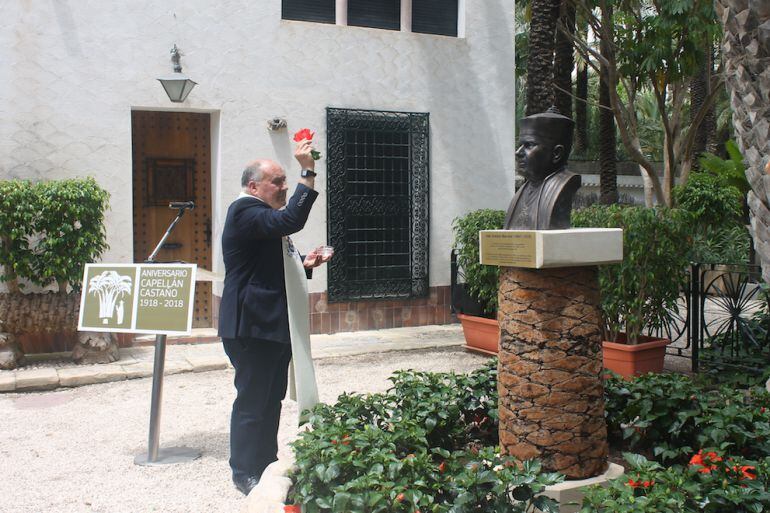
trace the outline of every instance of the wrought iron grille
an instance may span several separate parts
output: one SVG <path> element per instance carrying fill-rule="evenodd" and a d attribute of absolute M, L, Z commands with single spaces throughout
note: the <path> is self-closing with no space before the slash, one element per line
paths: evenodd
<path fill-rule="evenodd" d="M 429 115 L 425 113 L 374 111 L 327 108 L 328 158 L 328 241 L 335 249 L 336 257 L 330 261 L 327 293 L 330 301 L 373 298 L 418 297 L 428 294 L 428 239 Z"/>
<path fill-rule="evenodd" d="M 690 359 L 692 372 L 697 372 L 702 368 L 731 368 L 751 372 L 756 372 L 766 367 L 770 361 L 770 327 L 769 304 L 770 298 L 761 286 L 761 271 L 758 266 L 743 264 L 702 264 L 696 263 L 691 266 L 688 281 L 676 306 L 669 311 L 670 317 L 667 325 L 651 329 L 648 334 L 673 340 L 666 350 L 668 355 Z"/>

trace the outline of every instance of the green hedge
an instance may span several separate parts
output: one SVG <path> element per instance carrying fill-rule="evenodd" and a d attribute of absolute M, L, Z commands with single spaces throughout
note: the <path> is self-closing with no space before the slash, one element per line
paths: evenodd
<path fill-rule="evenodd" d="M 486 511 L 500 513 L 526 513 L 536 506 L 546 513 L 557 511 L 555 501 L 538 495 L 547 485 L 560 481 L 562 476 L 541 472 L 540 464 L 535 461 L 525 462 L 520 468 L 512 459 L 497 453 L 497 417 L 496 360 L 486 367 L 468 375 L 404 371 L 396 373 L 391 379 L 395 385 L 387 394 L 342 395 L 335 405 L 317 405 L 311 416 L 312 429 L 301 433 L 294 445 L 297 468 L 289 501 L 302 505 L 305 513 L 337 512 L 354 513 L 457 513 Z"/>
<path fill-rule="evenodd" d="M 60 291 L 66 291 L 67 285 L 78 286 L 82 278 L 84 264 L 96 260 L 107 248 L 104 221 L 104 212 L 108 205 L 109 194 L 100 187 L 93 178 L 48 181 L 35 183 L 29 181 L 15 180 L 0 181 L 0 262 L 5 272 L 0 277 L 0 281 L 7 282 L 10 290 L 14 291 L 23 286 L 19 278 L 40 286 L 57 283 Z"/>

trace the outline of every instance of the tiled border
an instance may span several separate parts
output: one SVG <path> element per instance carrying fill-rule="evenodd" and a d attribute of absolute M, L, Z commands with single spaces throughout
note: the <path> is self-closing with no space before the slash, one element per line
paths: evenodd
<path fill-rule="evenodd" d="M 329 303 L 326 292 L 310 294 L 311 334 L 346 332 L 454 323 L 458 320 L 450 313 L 450 286 L 430 287 L 429 296 L 424 298 L 389 300 L 365 300 L 353 302 Z"/>

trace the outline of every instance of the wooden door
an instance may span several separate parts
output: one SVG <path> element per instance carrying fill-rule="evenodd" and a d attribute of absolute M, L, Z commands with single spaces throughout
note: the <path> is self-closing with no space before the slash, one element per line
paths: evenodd
<path fill-rule="evenodd" d="M 196 264 L 210 271 L 212 261 L 210 121 L 210 114 L 176 112 L 132 111 L 133 207 L 134 262 L 142 262 L 149 256 L 178 212 L 167 205 L 174 201 L 194 201 L 195 209 L 186 212 L 156 257 L 157 261 L 182 261 Z M 199 281 L 196 285 L 193 327 L 211 327 L 211 283 Z"/>

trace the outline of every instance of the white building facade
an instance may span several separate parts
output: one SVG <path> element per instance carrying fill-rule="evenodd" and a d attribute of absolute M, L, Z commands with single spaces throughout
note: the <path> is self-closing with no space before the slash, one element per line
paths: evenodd
<path fill-rule="evenodd" d="M 514 88 L 513 0 L 394 0 L 242 1 L 102 2 L 91 0 L 46 3 L 11 0 L 0 22 L 0 177 L 40 180 L 92 176 L 112 195 L 107 219 L 108 249 L 103 262 L 141 261 L 175 213 L 164 206 L 170 200 L 194 200 L 197 208 L 183 219 L 160 259 L 192 261 L 215 272 L 223 272 L 219 242 L 227 207 L 239 192 L 243 165 L 256 158 L 274 158 L 286 168 L 292 190 L 300 172 L 293 158 L 292 133 L 306 127 L 317 132 L 314 141 L 323 158 L 317 164 L 319 197 L 304 230 L 292 238 L 304 250 L 329 242 L 337 249 L 335 269 L 319 268 L 309 283 L 314 333 L 447 322 L 452 219 L 476 208 L 506 208 L 513 191 Z M 198 83 L 184 103 L 172 103 L 155 78 L 172 72 L 169 52 L 177 44 L 184 73 Z M 217 303 L 203 298 L 197 315 L 201 327 L 216 321 Z M 268 130 L 269 119 L 284 119 L 287 127 Z M 351 286 L 333 290 L 329 273 Z M 332 180 L 337 180 L 337 191 L 330 197 Z"/>

